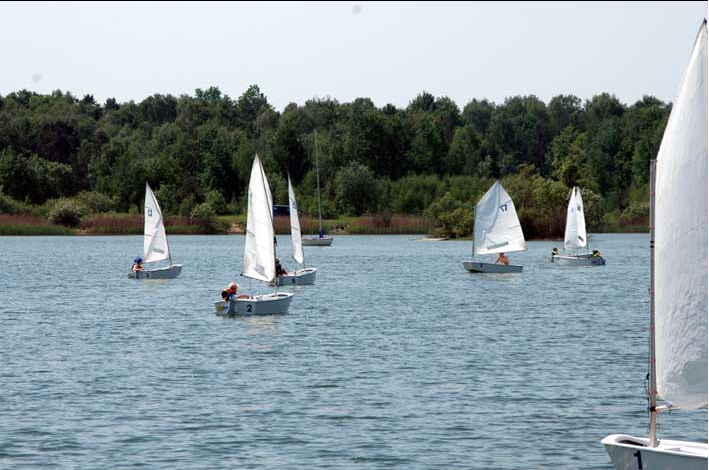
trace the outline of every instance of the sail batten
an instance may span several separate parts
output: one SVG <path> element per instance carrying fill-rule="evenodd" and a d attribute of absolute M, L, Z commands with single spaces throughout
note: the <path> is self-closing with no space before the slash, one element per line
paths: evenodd
<path fill-rule="evenodd" d="M 565 250 L 577 250 L 587 247 L 587 237 L 584 210 L 580 189 L 574 185 L 567 209 L 567 215 L 564 246 Z"/>
<path fill-rule="evenodd" d="M 304 256 L 298 212 L 298 208 L 294 192 L 290 178 L 288 175 L 288 186 L 289 206 L 291 231 L 291 235 L 293 254 L 293 258 L 297 263 L 304 264 Z"/>
<path fill-rule="evenodd" d="M 253 164 L 249 184 L 246 238 L 243 262 L 243 275 L 258 280 L 271 283 L 275 280 L 275 255 L 272 198 L 266 177 L 258 155 L 256 155 Z"/>
<path fill-rule="evenodd" d="M 658 154 L 656 176 L 655 251 L 655 349 L 657 393 L 674 408 L 693 409 L 707 405 L 707 177 L 709 152 L 707 146 L 707 31 L 705 22 L 699 34 L 683 82 L 669 118 Z"/>
<path fill-rule="evenodd" d="M 145 263 L 161 261 L 169 258 L 169 251 L 162 213 L 160 207 L 150 186 L 146 183 L 144 225 L 144 254 L 143 259 Z"/>
<path fill-rule="evenodd" d="M 480 200 L 476 206 L 475 211 L 474 236 L 474 255 L 495 254 L 495 253 L 525 251 L 527 247 L 513 201 L 500 182 L 496 181 L 488 191 Z"/>

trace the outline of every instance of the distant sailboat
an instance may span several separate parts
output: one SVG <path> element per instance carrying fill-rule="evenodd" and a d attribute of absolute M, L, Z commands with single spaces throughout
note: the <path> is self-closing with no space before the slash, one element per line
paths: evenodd
<path fill-rule="evenodd" d="M 496 181 L 478 203 L 475 208 L 474 236 L 473 245 L 473 258 L 477 255 L 508 253 L 528 250 L 513 201 L 499 181 Z M 472 260 L 463 262 L 465 269 L 474 273 L 521 273 L 524 267 L 517 265 L 508 265 L 478 261 Z"/>
<path fill-rule="evenodd" d="M 168 260 L 170 266 L 153 269 L 145 269 L 141 271 L 134 271 L 128 274 L 128 278 L 141 279 L 165 279 L 176 278 L 181 272 L 182 265 L 173 265 L 172 262 L 162 214 L 160 207 L 150 186 L 146 182 L 144 225 L 144 248 L 143 263 L 150 263 Z"/>
<path fill-rule="evenodd" d="M 656 161 L 651 165 L 650 230 L 651 275 L 650 279 L 649 378 L 648 395 L 650 418 L 648 438 L 617 434 L 607 436 L 602 441 L 616 469 L 642 469 L 707 470 L 709 447 L 707 443 L 657 439 L 657 413 L 673 410 L 689 410 L 704 407 L 708 404 L 707 283 L 707 230 L 708 152 L 707 85 L 707 25 L 705 20 L 698 35 L 684 80 L 666 127 Z M 667 405 L 658 405 L 660 397 Z"/>
<path fill-rule="evenodd" d="M 316 274 L 317 268 L 306 268 L 304 261 L 304 254 L 299 220 L 297 203 L 291 181 L 290 176 L 288 176 L 289 209 L 290 215 L 291 235 L 293 254 L 293 258 L 297 263 L 303 267 L 285 275 L 278 277 L 278 285 L 310 285 L 315 283 Z"/>
<path fill-rule="evenodd" d="M 257 154 L 253 164 L 249 184 L 247 225 L 244 251 L 242 276 L 275 285 L 276 281 L 274 231 L 272 206 L 272 197 L 266 176 Z M 275 292 L 271 294 L 257 295 L 239 295 L 236 300 L 215 302 L 216 312 L 222 314 L 247 315 L 259 315 L 287 313 L 294 294 Z"/>
<path fill-rule="evenodd" d="M 315 144 L 316 166 L 316 176 L 317 182 L 318 204 L 319 224 L 318 237 L 303 238 L 301 243 L 305 246 L 332 246 L 333 238 L 325 235 L 322 225 L 321 200 L 319 178 L 319 166 L 318 149 L 317 130 L 315 133 Z"/>
<path fill-rule="evenodd" d="M 564 249 L 574 254 L 556 255 L 552 255 L 551 261 L 562 266 L 581 266 L 602 265 L 606 264 L 605 259 L 599 255 L 595 257 L 594 253 L 577 254 L 578 250 L 582 250 L 587 247 L 587 236 L 583 203 L 580 190 L 576 185 L 572 190 L 572 192 L 567 209 L 567 216 L 565 234 Z"/>

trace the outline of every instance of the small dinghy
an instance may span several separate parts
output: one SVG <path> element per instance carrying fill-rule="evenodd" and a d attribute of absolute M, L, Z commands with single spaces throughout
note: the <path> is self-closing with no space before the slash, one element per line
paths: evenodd
<path fill-rule="evenodd" d="M 288 188 L 290 212 L 291 234 L 292 246 L 293 252 L 292 256 L 297 264 L 303 267 L 294 271 L 282 276 L 278 276 L 278 286 L 291 285 L 311 285 L 315 283 L 316 274 L 317 268 L 305 268 L 303 245 L 299 220 L 297 204 L 290 177 L 288 175 Z"/>
<path fill-rule="evenodd" d="M 128 277 L 134 279 L 168 279 L 175 278 L 181 273 L 182 265 L 173 265 L 172 262 L 161 209 L 155 196 L 149 185 L 146 183 L 144 226 L 144 253 L 142 261 L 146 264 L 168 260 L 170 266 L 129 272 Z"/>
<path fill-rule="evenodd" d="M 257 154 L 253 164 L 249 184 L 247 224 L 242 276 L 261 281 L 270 285 L 276 285 L 275 248 L 275 233 L 273 224 L 272 197 L 266 176 Z M 215 302 L 216 313 L 232 315 L 266 315 L 287 313 L 294 294 L 275 292 L 271 294 L 259 295 L 239 295 L 235 300 Z"/>
<path fill-rule="evenodd" d="M 322 226 L 321 202 L 319 178 L 319 168 L 317 132 L 315 132 L 315 145 L 316 167 L 316 175 L 317 185 L 318 203 L 319 227 L 318 236 L 316 237 L 302 238 L 302 246 L 319 246 L 323 247 L 332 245 L 333 238 L 325 235 Z"/>
<path fill-rule="evenodd" d="M 586 248 L 587 244 L 587 236 L 582 198 L 580 189 L 576 186 L 573 187 L 567 210 L 567 217 L 565 231 L 564 251 L 574 252 Z M 574 254 L 566 254 L 562 255 L 552 254 L 551 258 L 551 262 L 561 266 L 599 266 L 607 264 L 605 260 L 596 250 L 592 253 Z"/>
<path fill-rule="evenodd" d="M 708 402 L 707 279 L 707 192 L 708 188 L 707 49 L 707 25 L 705 20 L 698 35 L 679 94 L 673 105 L 656 160 L 651 163 L 650 216 L 650 274 L 649 349 L 647 393 L 647 410 L 649 414 L 648 437 L 636 437 L 623 434 L 608 435 L 602 441 L 615 469 L 640 469 L 706 470 L 709 454 L 707 442 L 699 442 L 659 439 L 657 433 L 657 414 L 663 412 L 678 412 L 706 407 Z M 703 424 L 696 430 L 697 434 L 707 431 Z M 623 416 L 632 416 L 628 409 Z M 639 405 L 635 412 L 642 413 Z M 637 422 L 627 425 L 637 427 Z"/>
<path fill-rule="evenodd" d="M 528 250 L 513 201 L 500 182 L 496 181 L 478 203 L 475 208 L 473 251 L 473 258 L 477 255 L 483 255 L 507 253 Z M 488 273 L 492 274 L 521 273 L 524 267 L 518 265 L 504 264 L 477 261 L 473 259 L 462 263 L 465 269 L 473 273 Z"/>

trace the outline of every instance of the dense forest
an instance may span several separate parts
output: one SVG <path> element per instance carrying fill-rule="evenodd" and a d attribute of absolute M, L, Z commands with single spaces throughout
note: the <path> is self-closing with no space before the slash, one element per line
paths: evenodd
<path fill-rule="evenodd" d="M 514 199 L 527 236 L 554 236 L 562 232 L 569 187 L 581 185 L 591 229 L 645 223 L 649 161 L 657 152 L 671 106 L 650 96 L 628 106 L 606 92 L 584 102 L 574 95 L 557 95 L 546 104 L 534 96 L 513 96 L 500 103 L 474 99 L 461 109 L 450 99 L 423 92 L 402 109 L 390 105 L 376 107 L 369 98 L 359 98 L 348 104 L 327 98 L 291 104 L 278 113 L 255 84 L 234 100 L 216 88 L 197 89 L 193 96 L 154 95 L 139 102 L 119 103 L 113 98 L 100 105 L 90 94 L 80 99 L 59 91 L 46 95 L 23 90 L 0 97 L 0 213 L 17 213 L 43 207 L 47 214 L 57 207 L 83 214 L 94 212 L 141 212 L 145 183 L 149 181 L 167 214 L 195 217 L 244 213 L 247 185 L 254 154 L 262 156 L 276 203 L 287 203 L 287 174 L 293 179 L 302 212 L 317 215 L 315 162 L 317 149 L 323 193 L 323 215 L 399 214 L 420 215 L 435 221 L 437 233 L 449 236 L 470 236 L 475 203 L 496 177 L 500 178 Z"/>

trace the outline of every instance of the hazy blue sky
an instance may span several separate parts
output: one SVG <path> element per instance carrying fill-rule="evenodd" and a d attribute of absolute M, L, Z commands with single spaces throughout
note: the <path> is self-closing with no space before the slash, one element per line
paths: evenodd
<path fill-rule="evenodd" d="M 629 104 L 649 93 L 667 101 L 674 98 L 702 18 L 707 15 L 707 2 L 551 3 L 362 2 L 192 3 L 19 3 L 1 2 L 0 13 L 0 95 L 25 88 L 44 93 L 60 88 L 81 96 L 91 92 L 97 99 L 140 100 L 154 93 L 192 94 L 195 88 L 213 85 L 235 98 L 250 84 L 258 84 L 279 111 L 291 101 L 302 103 L 308 98 L 330 96 L 344 102 L 361 96 L 370 97 L 379 107 L 389 102 L 403 107 L 422 90 L 453 98 L 461 107 L 472 98 L 487 98 L 498 102 L 513 94 L 534 94 L 546 101 L 556 94 L 572 93 L 584 98 L 607 90 Z"/>

